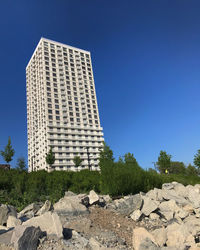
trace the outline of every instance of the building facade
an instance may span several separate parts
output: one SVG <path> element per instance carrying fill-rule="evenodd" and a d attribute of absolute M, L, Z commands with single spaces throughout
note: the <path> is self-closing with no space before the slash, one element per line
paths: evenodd
<path fill-rule="evenodd" d="M 26 68 L 27 109 L 28 152 L 28 164 L 29 171 L 35 171 L 44 169 L 49 171 L 54 170 L 70 170 L 75 171 L 87 168 L 94 170 L 99 170 L 98 163 L 100 149 L 103 144 L 103 133 L 100 123 L 93 74 L 90 52 L 47 39 L 41 38 Z M 51 168 L 46 162 L 46 155 L 50 148 L 52 147 L 56 159 Z M 75 156 L 79 156 L 83 161 L 79 167 L 75 167 L 73 160 Z"/>

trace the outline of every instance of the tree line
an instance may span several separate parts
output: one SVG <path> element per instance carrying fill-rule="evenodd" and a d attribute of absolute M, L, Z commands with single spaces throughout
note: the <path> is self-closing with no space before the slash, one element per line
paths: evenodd
<path fill-rule="evenodd" d="M 44 170 L 36 171 L 29 173 L 27 171 L 14 168 L 9 171 L 0 169 L 0 203 L 14 205 L 19 211 L 32 202 L 36 202 L 50 200 L 54 203 L 59 199 L 64 196 L 65 191 L 69 190 L 76 193 L 86 193 L 93 189 L 98 193 L 109 194 L 114 197 L 142 192 L 147 192 L 155 187 L 157 188 L 161 188 L 163 183 L 175 181 L 179 182 L 185 185 L 200 183 L 200 177 L 191 171 L 180 171 L 183 167 L 182 164 L 176 165 L 171 161 L 171 157 L 164 151 L 161 152 L 156 163 L 158 170 L 152 169 L 145 170 L 141 167 L 132 153 L 127 153 L 122 157 L 117 160 L 114 159 L 113 152 L 108 145 L 104 144 L 104 146 L 100 153 L 99 171 L 82 170 L 78 172 L 66 171 L 56 171 L 48 172 Z M 169 174 L 165 174 L 165 169 L 168 168 Z M 199 151 L 195 158 L 198 160 Z M 178 171 L 173 169 L 179 169 L 179 173 Z"/>
<path fill-rule="evenodd" d="M 189 164 L 188 166 L 184 166 L 186 165 L 182 162 L 177 161 L 173 161 L 171 160 L 172 156 L 165 151 L 162 151 L 161 149 L 160 154 L 156 163 L 154 163 L 155 165 L 156 170 L 160 172 L 160 173 L 173 174 L 195 175 L 199 175 L 200 173 L 200 150 L 198 150 L 196 154 L 194 156 L 193 163 L 194 165 Z"/>
<path fill-rule="evenodd" d="M 3 151 L 0 151 L 0 154 L 3 158 L 6 163 L 9 164 L 13 159 L 14 153 L 15 155 L 15 151 L 13 148 L 11 144 L 11 139 L 9 136 L 8 141 L 8 142 Z M 51 168 L 55 161 L 55 155 L 53 152 L 52 147 L 50 147 L 49 151 L 46 155 L 46 162 L 50 167 Z M 21 171 L 26 170 L 26 164 L 25 159 L 24 157 L 20 157 L 17 159 L 16 168 L 16 169 L 21 170 Z M 73 159 L 74 164 L 76 167 L 80 166 L 83 160 L 77 155 Z"/>

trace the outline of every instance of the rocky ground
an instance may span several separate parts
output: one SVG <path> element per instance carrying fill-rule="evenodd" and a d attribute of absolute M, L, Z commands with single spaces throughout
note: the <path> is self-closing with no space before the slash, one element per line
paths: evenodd
<path fill-rule="evenodd" d="M 68 249 L 93 250 L 114 249 L 118 250 L 129 249 L 142 250 L 146 249 L 159 250 L 200 250 L 200 183 L 194 186 L 188 185 L 186 187 L 179 183 L 174 182 L 163 184 L 162 189 L 154 189 L 145 194 L 143 193 L 127 196 L 120 199 L 113 200 L 108 196 L 99 196 L 92 190 L 89 195 L 83 194 L 75 194 L 69 191 L 65 193 L 65 196 L 53 205 L 48 200 L 44 204 L 40 203 L 36 204 L 31 204 L 18 214 L 13 206 L 0 204 L 0 250 L 11 250 L 15 249 L 22 250 L 63 250 Z"/>

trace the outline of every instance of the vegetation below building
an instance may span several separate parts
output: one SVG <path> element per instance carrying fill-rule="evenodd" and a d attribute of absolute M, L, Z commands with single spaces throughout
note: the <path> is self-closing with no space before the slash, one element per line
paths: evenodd
<path fill-rule="evenodd" d="M 16 207 L 20 210 L 32 202 L 50 200 L 54 203 L 62 197 L 63 197 L 65 191 L 70 190 L 76 193 L 86 193 L 93 189 L 98 193 L 109 194 L 112 196 L 118 196 L 130 194 L 135 194 L 141 191 L 143 192 L 147 192 L 155 187 L 157 188 L 161 188 L 162 184 L 176 181 L 185 185 L 191 184 L 192 185 L 200 183 L 200 178 L 198 175 L 198 169 L 190 165 L 186 168 L 182 162 L 171 162 L 171 156 L 167 155 L 165 151 L 161 151 L 156 164 L 159 173 L 152 169 L 145 170 L 140 167 L 133 155 L 129 153 L 127 154 L 116 162 L 113 157 L 113 153 L 108 146 L 105 145 L 100 157 L 100 172 L 96 171 L 83 170 L 79 172 L 55 171 L 49 173 L 45 171 L 38 171 L 29 173 L 21 169 L 16 169 L 6 170 L 0 169 L 0 203 L 10 204 Z M 165 173 L 164 169 L 168 169 L 168 174 Z M 198 155 L 196 155 L 196 160 Z"/>

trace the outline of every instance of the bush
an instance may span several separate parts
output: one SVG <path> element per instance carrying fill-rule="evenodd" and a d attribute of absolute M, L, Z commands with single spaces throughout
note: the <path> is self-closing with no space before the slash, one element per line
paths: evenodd
<path fill-rule="evenodd" d="M 49 173 L 45 171 L 40 171 L 28 173 L 24 171 L 20 171 L 16 169 L 12 169 L 8 171 L 0 169 L 0 203 L 10 204 L 16 207 L 19 211 L 32 202 L 43 201 L 43 202 L 47 199 L 51 200 L 53 203 L 58 201 L 62 197 L 64 196 L 65 191 L 70 190 L 76 193 L 87 193 L 93 189 L 98 193 L 109 194 L 112 196 L 117 196 L 140 193 L 140 191 L 147 192 L 154 188 L 161 188 L 162 184 L 174 181 L 176 181 L 185 185 L 200 183 L 200 177 L 193 175 L 190 176 L 181 174 L 159 174 L 153 170 L 146 171 L 142 169 L 134 158 L 132 154 L 127 154 L 124 162 L 122 158 L 119 162 L 114 162 L 110 149 L 101 160 L 101 171 L 95 171 L 83 170 L 79 172 L 55 171 Z"/>

